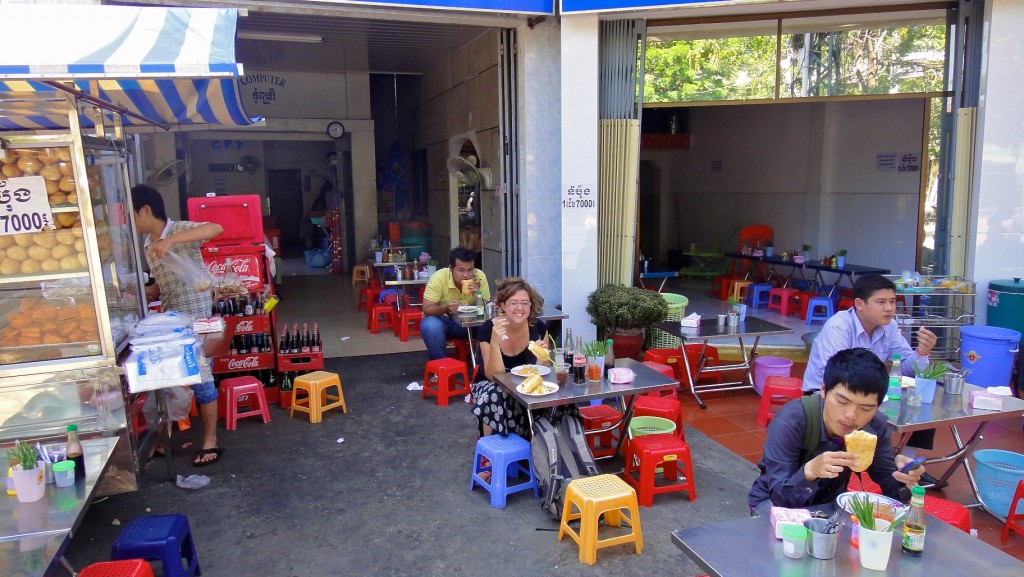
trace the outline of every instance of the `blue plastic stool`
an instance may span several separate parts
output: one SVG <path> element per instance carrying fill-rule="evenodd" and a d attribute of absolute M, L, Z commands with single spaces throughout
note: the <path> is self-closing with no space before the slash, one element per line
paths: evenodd
<path fill-rule="evenodd" d="M 813 297 L 809 299 L 808 304 L 807 315 L 805 321 L 805 325 L 810 325 L 815 321 L 826 321 L 835 314 L 835 304 L 832 298 L 825 296 Z M 822 312 L 818 311 L 823 308 Z"/>
<path fill-rule="evenodd" d="M 480 438 L 477 443 L 474 458 L 474 470 L 472 474 L 469 488 L 472 492 L 475 485 L 479 485 L 489 491 L 491 508 L 505 508 L 507 495 L 532 488 L 535 497 L 539 497 L 538 488 L 532 472 L 533 465 L 531 443 L 511 432 L 508 436 L 493 435 Z M 511 486 L 508 485 L 508 476 L 518 478 L 520 473 L 526 473 L 528 481 Z M 486 471 L 492 472 L 490 484 L 479 475 Z M 481 456 L 490 460 L 490 466 L 481 466 Z M 528 462 L 526 467 L 522 466 L 522 461 Z"/>
<path fill-rule="evenodd" d="M 385 297 L 395 294 L 396 298 L 400 297 L 400 289 L 386 289 L 381 291 L 378 297 L 378 302 L 382 303 L 386 302 Z"/>
<path fill-rule="evenodd" d="M 771 284 L 764 283 L 760 283 L 749 286 L 747 291 L 748 303 L 751 308 L 756 310 L 762 306 L 767 306 L 770 296 L 770 290 L 775 287 Z"/>
<path fill-rule="evenodd" d="M 133 519 L 123 528 L 111 547 L 111 560 L 135 559 L 139 558 L 148 560 L 157 559 L 162 563 L 163 570 L 162 575 L 166 577 L 188 577 L 201 575 L 198 559 L 187 517 L 181 515 L 170 515 L 142 517 Z M 182 565 L 183 557 L 188 564 L 187 571 Z"/>

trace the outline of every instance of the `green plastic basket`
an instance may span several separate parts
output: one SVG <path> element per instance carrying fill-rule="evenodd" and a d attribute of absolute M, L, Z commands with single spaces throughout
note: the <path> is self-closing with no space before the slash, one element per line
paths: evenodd
<path fill-rule="evenodd" d="M 647 349 L 664 348 L 677 348 L 681 346 L 681 339 L 657 328 L 650 328 L 647 332 L 645 344 Z M 685 315 L 685 310 L 688 303 L 688 298 L 679 294 L 669 293 L 661 293 L 661 296 L 668 302 L 668 313 L 664 320 L 669 321 L 680 321 Z"/>
<path fill-rule="evenodd" d="M 675 432 L 677 426 L 671 420 L 659 417 L 649 416 L 637 416 L 630 419 L 629 432 L 630 438 L 654 434 L 671 434 Z"/>

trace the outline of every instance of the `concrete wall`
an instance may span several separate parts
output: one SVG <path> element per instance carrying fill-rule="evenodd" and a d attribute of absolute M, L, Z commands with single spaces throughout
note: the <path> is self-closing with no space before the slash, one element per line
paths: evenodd
<path fill-rule="evenodd" d="M 661 253 L 655 256 L 664 262 L 667 249 L 685 249 L 695 242 L 702 249 L 736 250 L 738 229 L 752 224 L 766 224 L 774 228 L 776 252 L 806 244 L 813 245 L 812 258 L 843 248 L 849 250 L 849 262 L 887 267 L 895 271 L 914 268 L 918 230 L 920 173 L 883 170 L 876 164 L 880 153 L 921 153 L 924 104 L 920 99 L 694 107 L 689 110 L 690 149 L 642 152 L 642 158 L 657 166 L 655 186 L 661 190 Z"/>

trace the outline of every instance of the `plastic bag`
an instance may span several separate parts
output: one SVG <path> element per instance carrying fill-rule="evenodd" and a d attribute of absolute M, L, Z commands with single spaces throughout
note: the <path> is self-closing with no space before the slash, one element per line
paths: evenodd
<path fill-rule="evenodd" d="M 188 285 L 201 292 L 209 289 L 213 285 L 213 280 L 209 273 L 206 269 L 191 261 L 173 252 L 168 252 L 166 256 L 163 260 L 165 265 Z"/>
<path fill-rule="evenodd" d="M 189 416 L 193 394 L 191 387 L 174 387 L 163 389 L 165 397 L 166 408 L 169 420 L 172 421 L 182 420 Z M 157 423 L 158 419 L 156 407 L 156 394 L 155 392 L 148 395 L 142 409 L 142 411 L 147 423 L 151 425 Z"/>

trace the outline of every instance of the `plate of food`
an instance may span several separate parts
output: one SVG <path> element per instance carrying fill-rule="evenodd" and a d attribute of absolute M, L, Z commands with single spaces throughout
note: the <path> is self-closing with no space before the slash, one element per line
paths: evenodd
<path fill-rule="evenodd" d="M 533 375 L 525 380 L 517 386 L 516 390 L 523 395 L 532 396 L 545 396 L 556 392 L 560 389 L 556 383 L 544 381 L 540 375 Z"/>
<path fill-rule="evenodd" d="M 551 368 L 546 366 L 540 365 L 525 364 L 514 367 L 510 372 L 514 375 L 522 377 L 528 377 L 533 375 L 546 376 L 551 372 Z"/>
<path fill-rule="evenodd" d="M 884 495 L 866 492 L 861 492 L 853 491 L 840 494 L 836 497 L 836 504 L 849 514 L 853 514 L 853 509 L 850 502 L 854 496 L 867 496 L 870 502 L 877 506 L 889 506 L 897 516 L 907 507 L 907 505 Z"/>
<path fill-rule="evenodd" d="M 480 314 L 480 310 L 479 307 L 470 305 L 462 305 L 458 307 L 457 312 L 459 315 L 468 316 L 472 316 Z"/>

